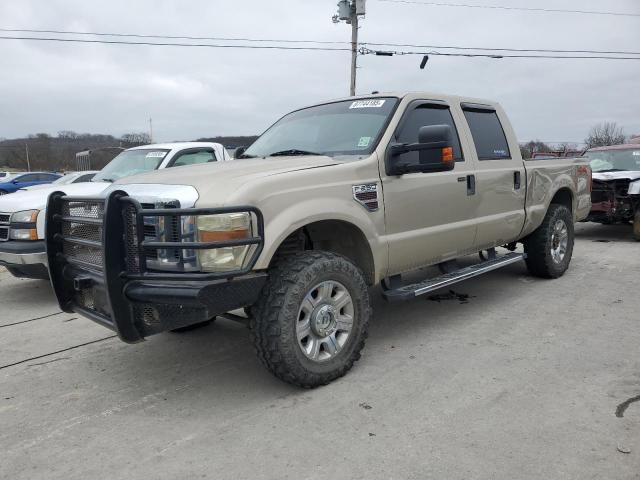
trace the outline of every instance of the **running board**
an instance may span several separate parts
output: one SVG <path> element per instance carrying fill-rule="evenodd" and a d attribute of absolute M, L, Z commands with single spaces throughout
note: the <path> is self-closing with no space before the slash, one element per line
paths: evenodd
<path fill-rule="evenodd" d="M 383 291 L 383 295 L 389 302 L 396 302 L 409 300 L 414 298 L 454 284 L 515 263 L 524 260 L 526 254 L 516 253 L 510 253 L 503 256 L 467 267 L 413 284 L 408 285 L 394 289 Z"/>

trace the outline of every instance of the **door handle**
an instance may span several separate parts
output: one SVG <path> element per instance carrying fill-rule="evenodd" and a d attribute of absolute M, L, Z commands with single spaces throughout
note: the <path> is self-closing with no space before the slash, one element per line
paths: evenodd
<path fill-rule="evenodd" d="M 476 191 L 476 182 L 475 175 L 467 175 L 466 179 L 467 183 L 467 195 L 475 195 Z"/>
<path fill-rule="evenodd" d="M 519 190 L 521 187 L 521 175 L 520 171 L 516 171 L 515 173 L 514 171 L 514 188 L 515 190 Z"/>

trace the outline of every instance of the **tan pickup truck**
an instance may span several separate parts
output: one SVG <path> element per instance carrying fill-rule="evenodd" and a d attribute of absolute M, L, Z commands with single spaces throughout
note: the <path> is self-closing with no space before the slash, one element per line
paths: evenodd
<path fill-rule="evenodd" d="M 77 312 L 111 329 L 125 342 L 136 342 L 156 333 L 193 327 L 221 315 L 248 323 L 260 361 L 280 379 L 306 388 L 325 384 L 345 374 L 360 356 L 372 312 L 368 288 L 379 283 L 388 301 L 405 301 L 477 275 L 523 260 L 533 275 L 549 278 L 561 277 L 570 264 L 574 241 L 574 222 L 585 218 L 590 209 L 590 171 L 586 159 L 562 159 L 524 163 L 509 120 L 498 104 L 482 100 L 421 93 L 399 93 L 342 99 L 300 109 L 282 117 L 235 161 L 160 171 L 118 182 L 98 198 L 78 198 L 52 193 L 47 212 L 47 250 L 52 282 L 62 310 Z M 439 264 L 443 274 L 408 284 L 403 281 L 403 274 Z M 481 251 L 485 253 L 477 264 L 459 269 L 454 260 Z M 524 244 L 524 254 L 516 251 L 517 242 Z M 243 308 L 247 315 L 228 313 Z M 499 256 L 495 247 L 507 247 Z"/>

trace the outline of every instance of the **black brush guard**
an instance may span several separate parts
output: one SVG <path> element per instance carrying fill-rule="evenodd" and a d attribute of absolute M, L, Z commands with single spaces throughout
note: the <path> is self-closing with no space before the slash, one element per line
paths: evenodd
<path fill-rule="evenodd" d="M 141 341 L 146 336 L 208 320 L 217 315 L 239 308 L 251 305 L 256 301 L 266 280 L 266 273 L 251 272 L 264 246 L 264 229 L 263 216 L 257 208 L 249 206 L 228 208 L 148 209 L 122 191 L 114 191 L 105 198 L 86 198 L 68 197 L 58 191 L 49 197 L 46 224 L 46 245 L 51 281 L 61 309 L 66 312 L 76 312 L 116 332 L 123 341 L 130 343 Z M 181 230 L 181 217 L 232 213 L 249 212 L 257 228 L 257 235 L 246 239 L 211 242 L 197 242 L 192 235 L 190 240 Z M 184 257 L 189 251 L 249 245 L 249 258 L 242 269 L 227 272 L 205 273 L 186 271 Z M 145 220 L 164 217 L 164 222 L 180 226 L 178 241 L 162 241 L 145 237 Z M 173 266 L 175 271 L 168 272 L 148 267 L 148 251 L 179 251 L 178 259 Z"/>

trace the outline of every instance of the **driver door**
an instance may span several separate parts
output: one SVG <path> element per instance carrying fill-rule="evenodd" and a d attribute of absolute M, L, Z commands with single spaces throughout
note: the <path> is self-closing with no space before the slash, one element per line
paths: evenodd
<path fill-rule="evenodd" d="M 389 244 L 389 275 L 395 274 L 459 257 L 468 253 L 473 248 L 476 232 L 476 223 L 474 218 L 475 200 L 475 188 L 474 165 L 465 157 L 451 110 L 445 102 L 418 100 L 409 105 L 392 138 L 392 143 L 417 143 L 419 130 L 422 126 L 447 125 L 451 126 L 454 158 L 456 162 L 453 171 L 405 174 L 400 176 L 390 176 L 383 172 L 382 179 L 384 195 L 386 231 Z M 393 158 L 387 155 L 386 162 L 396 161 L 418 163 L 418 152 L 409 152 Z"/>

